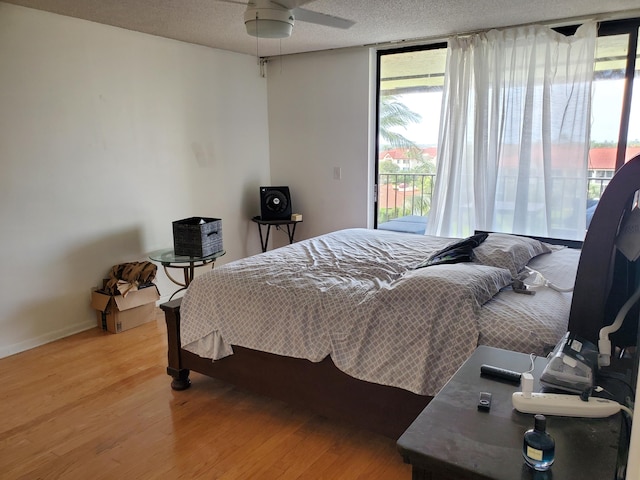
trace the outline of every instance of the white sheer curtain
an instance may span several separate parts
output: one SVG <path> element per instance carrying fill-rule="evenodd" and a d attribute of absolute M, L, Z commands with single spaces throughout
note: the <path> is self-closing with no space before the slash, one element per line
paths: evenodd
<path fill-rule="evenodd" d="M 591 91 L 597 30 L 595 21 L 581 26 L 574 36 L 566 37 L 546 27 L 530 26 L 449 39 L 441 118 L 436 182 L 426 234 L 456 237 L 468 236 L 476 229 L 571 239 L 584 239 L 586 224 L 587 164 L 589 145 Z"/>

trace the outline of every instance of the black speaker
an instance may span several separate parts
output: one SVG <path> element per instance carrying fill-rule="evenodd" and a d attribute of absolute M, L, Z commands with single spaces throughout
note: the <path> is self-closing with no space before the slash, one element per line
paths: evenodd
<path fill-rule="evenodd" d="M 261 220 L 289 220 L 292 214 L 291 201 L 289 189 L 287 186 L 260 186 L 261 212 Z"/>

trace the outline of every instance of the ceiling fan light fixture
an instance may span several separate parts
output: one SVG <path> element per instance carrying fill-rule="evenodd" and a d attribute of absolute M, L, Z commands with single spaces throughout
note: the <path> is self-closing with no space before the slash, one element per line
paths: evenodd
<path fill-rule="evenodd" d="M 264 38 L 286 38 L 291 36 L 294 21 L 294 17 L 291 11 L 278 9 L 266 8 L 248 8 L 244 15 L 245 26 L 248 34 L 255 37 Z"/>

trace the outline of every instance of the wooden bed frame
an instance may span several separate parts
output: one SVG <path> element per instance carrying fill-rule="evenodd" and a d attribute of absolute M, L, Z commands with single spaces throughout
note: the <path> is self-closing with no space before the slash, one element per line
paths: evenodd
<path fill-rule="evenodd" d="M 395 439 L 399 437 L 433 397 L 418 395 L 399 388 L 375 384 L 353 378 L 336 368 L 329 357 L 318 363 L 302 359 L 290 358 L 235 346 L 233 355 L 214 362 L 184 350 L 180 346 L 180 298 L 161 305 L 167 322 L 168 339 L 168 362 L 167 373 L 173 377 L 172 388 L 178 391 L 190 387 L 189 372 L 193 371 L 228 382 L 244 389 L 302 407 L 333 419 L 342 420 Z M 614 177 L 601 199 L 584 242 L 578 269 L 569 323 L 569 330 L 592 341 L 597 340 L 597 334 L 602 325 L 610 287 L 615 276 L 613 259 L 615 238 L 621 219 L 628 210 L 633 195 L 640 186 L 640 155 L 624 166 Z"/>
<path fill-rule="evenodd" d="M 213 362 L 180 348 L 180 298 L 161 305 L 165 313 L 169 345 L 167 373 L 173 377 L 171 385 L 174 390 L 182 390 L 190 387 L 189 374 L 191 370 L 235 385 L 240 388 L 280 400 L 292 405 L 308 409 L 332 419 L 342 420 L 397 439 L 424 408 L 432 397 L 421 396 L 399 388 L 380 385 L 356 379 L 340 371 L 328 357 L 317 363 L 302 359 L 281 356 L 236 346 L 232 346 L 235 354 Z"/>

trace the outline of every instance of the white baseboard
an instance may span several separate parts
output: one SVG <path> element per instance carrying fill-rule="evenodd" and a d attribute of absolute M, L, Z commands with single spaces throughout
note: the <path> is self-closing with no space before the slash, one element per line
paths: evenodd
<path fill-rule="evenodd" d="M 75 324 L 71 326 L 52 332 L 15 344 L 3 347 L 0 348 L 0 358 L 4 358 L 63 338 L 92 328 L 96 328 L 95 318 L 90 321 L 87 321 Z"/>

